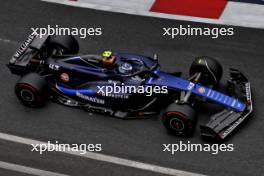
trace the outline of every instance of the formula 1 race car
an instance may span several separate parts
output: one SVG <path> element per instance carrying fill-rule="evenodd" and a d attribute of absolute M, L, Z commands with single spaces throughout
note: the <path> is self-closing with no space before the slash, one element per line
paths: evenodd
<path fill-rule="evenodd" d="M 153 113 L 158 113 L 164 108 L 165 110 L 161 118 L 164 125 L 169 132 L 182 136 L 190 136 L 195 128 L 196 122 L 196 115 L 194 107 L 197 103 L 207 101 L 216 103 L 224 107 L 222 111 L 212 116 L 208 123 L 200 126 L 202 136 L 223 139 L 227 137 L 240 124 L 244 121 L 252 111 L 252 107 L 250 83 L 244 75 L 239 71 L 235 69 L 230 69 L 230 78 L 227 84 L 227 92 L 224 94 L 216 90 L 222 76 L 222 66 L 214 59 L 206 56 L 196 58 L 193 62 L 189 70 L 190 75 L 188 79 L 184 79 L 180 77 L 180 73 L 167 73 L 160 70 L 160 66 L 156 54 L 153 58 L 137 54 L 132 54 L 117 52 L 106 51 L 101 55 L 78 55 L 79 47 L 77 40 L 71 36 L 45 36 L 40 37 L 32 33 L 15 53 L 7 65 L 13 74 L 22 76 L 15 86 L 15 92 L 18 98 L 25 106 L 36 107 L 43 105 L 47 99 L 52 99 L 60 103 L 68 106 L 79 107 L 92 112 L 98 112 L 125 119 L 130 118 L 140 118 Z"/>

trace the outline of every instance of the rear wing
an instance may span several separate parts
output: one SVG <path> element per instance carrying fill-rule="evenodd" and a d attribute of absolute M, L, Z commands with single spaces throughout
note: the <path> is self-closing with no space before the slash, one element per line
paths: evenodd
<path fill-rule="evenodd" d="M 49 36 L 48 35 L 42 36 L 40 39 L 39 35 L 35 34 L 36 33 L 31 33 L 27 38 L 20 46 L 17 50 L 12 57 L 9 62 L 9 64 L 14 64 L 22 60 L 24 54 L 31 50 L 40 50 L 43 45 Z"/>
<path fill-rule="evenodd" d="M 30 61 L 37 53 L 42 47 L 48 38 L 49 37 L 48 35 L 40 37 L 34 33 L 31 33 L 27 38 L 20 46 L 11 58 L 8 63 L 7 66 L 13 74 L 22 75 L 26 74 L 28 71 L 27 66 Z"/>

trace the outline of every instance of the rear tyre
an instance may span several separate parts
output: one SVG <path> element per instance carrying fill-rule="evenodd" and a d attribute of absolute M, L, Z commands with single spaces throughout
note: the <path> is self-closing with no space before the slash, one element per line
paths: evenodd
<path fill-rule="evenodd" d="M 178 136 L 187 136 L 185 137 L 191 136 L 195 128 L 196 122 L 196 115 L 194 110 L 190 105 L 186 104 L 179 104 L 173 103 L 169 105 L 166 110 L 162 117 L 162 121 L 166 129 L 173 134 L 177 135 Z"/>
<path fill-rule="evenodd" d="M 29 73 L 21 78 L 17 83 L 15 86 L 15 92 L 18 99 L 25 105 L 31 107 L 36 107 L 40 106 L 44 104 L 47 97 L 47 84 L 46 80 L 36 73 Z"/>
<path fill-rule="evenodd" d="M 51 36 L 49 42 L 49 46 L 50 46 L 52 50 L 56 50 L 57 52 L 57 54 L 63 54 L 63 55 L 67 54 L 71 55 L 78 54 L 79 50 L 79 46 L 78 42 L 74 37 L 69 35 L 67 36 L 63 36 L 57 35 L 59 36 Z"/>
<path fill-rule="evenodd" d="M 197 73 L 202 73 L 200 81 L 202 83 L 211 85 L 216 86 L 218 85 L 221 79 L 223 72 L 223 70 L 221 64 L 216 60 L 210 57 L 206 56 L 202 56 L 195 59 L 192 64 L 189 71 L 190 75 L 191 76 Z"/>

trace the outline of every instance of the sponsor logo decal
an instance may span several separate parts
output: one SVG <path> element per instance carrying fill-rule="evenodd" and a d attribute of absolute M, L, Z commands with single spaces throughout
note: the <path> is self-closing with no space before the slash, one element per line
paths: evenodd
<path fill-rule="evenodd" d="M 238 126 L 246 117 L 242 117 L 240 118 L 231 126 L 225 131 L 223 131 L 225 132 L 220 135 L 224 138 Z"/>
<path fill-rule="evenodd" d="M 245 86 L 246 90 L 246 94 L 247 104 L 250 105 L 251 105 L 251 96 L 250 87 L 250 83 L 246 83 Z"/>
<path fill-rule="evenodd" d="M 60 75 L 60 79 L 64 82 L 69 82 L 69 75 L 67 73 L 63 73 Z"/>
<path fill-rule="evenodd" d="M 100 99 L 98 98 L 85 95 L 78 92 L 76 94 L 77 98 L 78 97 L 89 101 L 95 103 L 101 104 L 105 104 L 105 101 L 102 99 Z"/>
<path fill-rule="evenodd" d="M 35 37 L 35 36 L 34 34 L 30 34 L 24 43 L 22 43 L 18 50 L 17 50 L 15 54 L 14 54 L 12 59 L 15 60 L 21 56 L 25 51 L 28 47 L 31 42 L 32 42 Z"/>
<path fill-rule="evenodd" d="M 200 87 L 198 90 L 198 92 L 202 94 L 205 93 L 205 88 L 204 87 Z"/>
<path fill-rule="evenodd" d="M 195 85 L 194 83 L 190 82 L 187 88 L 187 90 L 192 90 Z"/>
<path fill-rule="evenodd" d="M 60 66 L 53 64 L 49 64 L 49 68 L 53 70 L 58 71 L 60 67 Z"/>

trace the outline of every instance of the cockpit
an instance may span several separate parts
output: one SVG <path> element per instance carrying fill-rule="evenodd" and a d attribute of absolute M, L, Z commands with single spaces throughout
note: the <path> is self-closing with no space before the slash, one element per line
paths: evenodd
<path fill-rule="evenodd" d="M 98 55 L 82 55 L 84 56 L 80 56 L 80 60 L 81 60 L 85 63 L 93 67 L 99 68 L 103 68 L 109 71 L 114 71 L 117 73 L 127 75 L 139 70 L 143 63 L 141 60 L 135 58 L 133 59 L 121 58 L 114 56 L 110 57 L 112 58 L 104 59 L 102 56 Z"/>
<path fill-rule="evenodd" d="M 107 72 L 112 75 L 114 74 L 122 76 L 131 76 L 139 74 L 142 72 L 150 72 L 158 65 L 156 61 L 150 58 L 144 58 L 140 56 L 136 55 L 131 55 L 119 53 L 116 55 L 97 55 L 91 54 L 79 56 L 74 57 L 67 60 L 64 60 L 68 63 L 74 64 L 79 66 L 85 69 L 100 70 L 103 72 Z"/>

